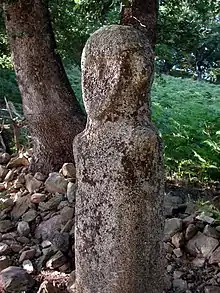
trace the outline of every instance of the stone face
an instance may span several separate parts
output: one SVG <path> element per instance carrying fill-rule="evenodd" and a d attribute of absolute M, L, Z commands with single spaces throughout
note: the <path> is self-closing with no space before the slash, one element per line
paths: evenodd
<path fill-rule="evenodd" d="M 53 193 L 59 193 L 64 194 L 66 193 L 68 181 L 58 173 L 54 172 L 52 173 L 50 173 L 49 176 L 45 182 L 45 187 L 48 192 Z"/>
<path fill-rule="evenodd" d="M 0 292 L 13 293 L 18 293 L 27 292 L 33 287 L 34 283 L 34 281 L 31 276 L 26 273 L 22 268 L 13 266 L 11 266 L 1 271 L 0 276 Z"/>
<path fill-rule="evenodd" d="M 131 27 L 117 26 L 109 26 L 101 29 L 90 38 L 84 50 L 82 61 L 83 97 L 88 118 L 88 122 L 85 130 L 74 139 L 74 152 L 77 174 L 76 215 L 76 234 L 75 238 L 76 254 L 76 284 L 77 292 L 108 292 L 115 293 L 124 292 L 128 293 L 145 292 L 157 293 L 163 291 L 164 275 L 164 258 L 162 254 L 163 220 L 164 176 L 161 152 L 161 142 L 150 119 L 150 98 L 148 94 L 150 90 L 153 74 L 153 54 L 145 35 Z"/>
<path fill-rule="evenodd" d="M 210 255 L 219 244 L 218 240 L 214 239 L 216 238 L 209 237 L 200 232 L 198 232 L 193 238 L 189 240 L 186 247 L 189 252 L 193 255 L 196 256 L 197 254 L 201 254 L 201 256 L 206 258 L 207 257 Z"/>

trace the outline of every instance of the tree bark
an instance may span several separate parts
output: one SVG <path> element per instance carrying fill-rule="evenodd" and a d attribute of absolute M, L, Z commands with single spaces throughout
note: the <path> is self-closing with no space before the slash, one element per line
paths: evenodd
<path fill-rule="evenodd" d="M 157 19 L 158 5 L 158 1 L 156 0 L 124 0 L 123 2 L 122 0 L 121 20 L 121 24 L 124 25 L 130 25 L 141 30 L 145 31 L 146 35 L 153 47 L 154 48 L 156 41 L 156 29 Z"/>
<path fill-rule="evenodd" d="M 30 168 L 34 172 L 40 171 L 45 174 L 51 171 L 58 170 L 64 162 L 73 162 L 72 145 L 72 141 L 76 134 L 83 130 L 85 119 L 78 104 L 70 85 L 60 58 L 56 51 L 56 45 L 50 19 L 47 2 L 43 0 L 19 0 L 4 4 L 6 30 L 8 35 L 17 79 L 22 97 L 24 115 L 27 121 L 34 145 L 34 154 Z"/>

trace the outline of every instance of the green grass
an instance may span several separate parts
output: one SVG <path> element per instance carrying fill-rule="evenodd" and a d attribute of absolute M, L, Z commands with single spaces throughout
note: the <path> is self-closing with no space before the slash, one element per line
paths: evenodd
<path fill-rule="evenodd" d="M 195 179 L 195 177 L 201 181 L 216 180 L 220 180 L 220 85 L 216 85 L 203 82 L 194 81 L 190 79 L 177 78 L 169 76 L 156 76 L 152 90 L 152 117 L 164 141 L 164 153 L 167 175 L 180 178 Z M 15 103 L 21 102 L 20 95 L 15 80 L 13 71 L 0 70 L 0 83 L 2 87 L 0 90 L 0 102 L 5 95 L 8 100 Z M 83 109 L 82 95 L 81 90 L 81 79 L 79 67 L 71 67 L 66 70 L 71 84 L 74 90 L 75 94 Z"/>
<path fill-rule="evenodd" d="M 152 91 L 152 103 L 153 119 L 159 130 L 164 141 L 165 153 L 165 162 L 169 175 L 175 175 L 180 178 L 185 177 L 189 178 L 196 177 L 200 180 L 204 181 L 212 179 L 217 180 L 220 176 L 220 86 L 207 83 L 194 81 L 191 79 L 176 78 L 168 76 L 162 76 L 155 79 Z"/>

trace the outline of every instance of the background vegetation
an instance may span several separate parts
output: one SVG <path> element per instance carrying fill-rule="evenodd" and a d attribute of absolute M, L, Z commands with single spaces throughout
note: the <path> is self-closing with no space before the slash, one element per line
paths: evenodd
<path fill-rule="evenodd" d="M 155 58 L 157 73 L 152 92 L 152 102 L 153 118 L 164 141 L 165 151 L 165 160 L 168 176 L 206 181 L 220 179 L 220 5 L 218 0 L 207 1 L 203 0 L 160 0 L 158 28 L 158 39 Z M 102 25 L 119 22 L 120 1 L 64 0 L 54 1 L 50 0 L 50 7 L 58 48 L 63 60 L 69 78 L 77 98 L 83 108 L 80 80 L 80 58 L 83 47 L 90 34 Z M 3 18 L 0 11 L 0 107 L 4 108 L 4 96 L 19 107 L 21 100 L 14 74 L 5 32 Z"/>

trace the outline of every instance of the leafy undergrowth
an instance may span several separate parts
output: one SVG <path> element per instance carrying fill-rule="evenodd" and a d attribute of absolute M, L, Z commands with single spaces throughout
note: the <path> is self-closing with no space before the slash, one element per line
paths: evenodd
<path fill-rule="evenodd" d="M 220 85 L 215 85 L 204 82 L 193 81 L 192 79 L 175 78 L 170 76 L 156 76 L 152 90 L 152 107 L 153 119 L 163 139 L 164 143 L 165 163 L 168 177 L 206 182 L 212 180 L 220 180 Z M 15 103 L 20 101 L 18 89 L 12 71 L 3 70 L 1 75 L 2 87 L 0 99 L 3 103 L 3 96 L 5 95 L 9 101 Z M 75 94 L 83 110 L 83 104 L 81 94 L 81 81 L 79 68 L 74 66 L 66 69 L 71 84 L 74 90 Z"/>
<path fill-rule="evenodd" d="M 169 76 L 158 76 L 155 80 L 152 93 L 152 107 L 153 119 L 158 128 L 161 135 L 164 141 L 165 163 L 168 175 L 180 178 L 187 178 L 191 180 L 199 180 L 204 181 L 220 179 L 220 86 L 210 84 L 203 82 L 198 82 L 191 79 L 174 78 Z"/>

